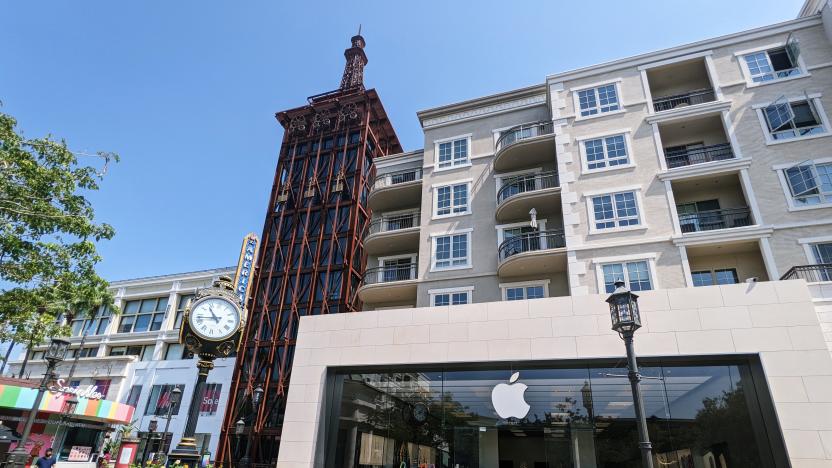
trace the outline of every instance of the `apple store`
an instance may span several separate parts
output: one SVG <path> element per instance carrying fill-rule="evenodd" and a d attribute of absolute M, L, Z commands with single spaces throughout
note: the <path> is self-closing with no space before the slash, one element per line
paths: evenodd
<path fill-rule="evenodd" d="M 477 366 L 446 366 L 429 369 L 412 368 L 345 370 L 333 369 L 329 376 L 325 454 L 327 466 L 351 468 L 365 467 L 418 468 L 596 468 L 641 467 L 631 392 L 624 361 L 583 362 L 527 365 L 490 363 Z M 642 383 L 655 466 L 686 468 L 780 467 L 786 455 L 758 360 L 737 358 L 706 361 L 644 359 Z"/>

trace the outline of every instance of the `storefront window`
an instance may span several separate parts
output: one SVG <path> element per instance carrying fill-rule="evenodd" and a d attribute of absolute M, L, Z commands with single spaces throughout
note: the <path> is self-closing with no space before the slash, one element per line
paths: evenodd
<path fill-rule="evenodd" d="M 171 397 L 174 388 L 178 386 L 184 392 L 184 385 L 161 384 L 163 385 L 152 385 L 151 392 L 145 410 L 145 415 L 166 416 L 172 402 Z M 181 404 L 181 399 L 177 401 L 172 408 L 172 415 L 177 415 Z"/>
<path fill-rule="evenodd" d="M 512 369 L 520 374 L 517 382 L 511 382 L 512 370 L 460 370 L 346 374 L 337 376 L 335 384 L 342 389 L 340 403 L 331 410 L 339 427 L 326 466 L 364 466 L 397 468 L 415 466 L 458 468 L 488 466 L 504 468 L 585 468 L 640 467 L 641 461 L 631 391 L 625 368 L 583 367 L 563 369 Z M 708 365 L 644 365 L 642 385 L 655 466 L 726 468 L 768 465 L 774 458 L 747 363 Z"/>

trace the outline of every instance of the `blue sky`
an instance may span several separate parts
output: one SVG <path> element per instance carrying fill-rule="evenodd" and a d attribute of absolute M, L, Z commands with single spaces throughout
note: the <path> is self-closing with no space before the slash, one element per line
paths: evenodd
<path fill-rule="evenodd" d="M 365 73 L 365 84 L 378 90 L 406 151 L 423 147 L 422 134 L 415 114 L 418 110 L 539 83 L 548 74 L 795 18 L 803 0 L 713 0 L 691 1 L 653 0 L 549 2 L 464 1 L 236 2 L 204 1 L 81 2 L 21 0 L 3 3 L 2 60 L 0 67 L 0 110 L 15 116 L 27 137 L 51 133 L 66 139 L 71 149 L 87 151 L 104 150 L 119 152 L 123 161 L 111 169 L 99 192 L 92 196 L 98 219 L 116 226 L 116 238 L 99 246 L 104 259 L 99 272 L 109 280 L 182 272 L 234 264 L 243 235 L 251 231 L 260 234 L 283 130 L 272 117 L 276 111 L 303 105 L 307 96 L 337 88 L 343 66 L 343 51 L 361 22 L 370 61 Z"/>

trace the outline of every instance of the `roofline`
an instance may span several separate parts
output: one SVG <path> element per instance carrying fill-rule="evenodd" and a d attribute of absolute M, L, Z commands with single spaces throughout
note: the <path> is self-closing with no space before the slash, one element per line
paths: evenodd
<path fill-rule="evenodd" d="M 547 76 L 547 83 L 563 81 L 609 72 L 620 69 L 658 61 L 707 49 L 712 47 L 721 46 L 725 43 L 733 43 L 747 41 L 777 33 L 790 31 L 818 25 L 822 23 L 819 15 L 812 15 L 765 26 L 682 45 L 670 48 L 646 53 L 558 73 Z"/>
<path fill-rule="evenodd" d="M 226 267 L 221 267 L 210 269 L 172 274 L 144 277 L 129 279 L 118 280 L 110 282 L 110 287 L 120 287 L 157 282 L 179 279 L 187 279 L 199 277 L 212 276 L 216 274 L 236 271 L 236 266 L 230 266 Z"/>
<path fill-rule="evenodd" d="M 813 15 L 820 13 L 823 8 L 827 4 L 827 0 L 806 0 L 799 12 L 798 18 L 805 17 Z"/>
<path fill-rule="evenodd" d="M 433 118 L 447 114 L 459 112 L 491 103 L 514 99 L 521 97 L 546 93 L 546 84 L 542 83 L 505 92 L 490 95 L 423 110 L 417 112 L 417 116 L 420 121 L 420 125 L 424 126 L 424 119 Z"/>

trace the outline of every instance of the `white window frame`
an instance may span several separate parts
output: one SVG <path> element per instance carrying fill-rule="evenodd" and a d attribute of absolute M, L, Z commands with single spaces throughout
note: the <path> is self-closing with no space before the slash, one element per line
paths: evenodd
<path fill-rule="evenodd" d="M 617 78 L 609 80 L 575 87 L 569 90 L 572 95 L 575 120 L 578 121 L 612 115 L 625 112 L 625 106 L 622 99 L 621 86 L 623 78 Z M 606 86 L 611 84 L 615 86 L 619 109 L 613 111 L 601 112 L 599 104 L 598 109 L 598 113 L 585 116 L 581 115 L 579 92 L 591 89 L 595 89 L 596 102 L 598 98 L 597 91 L 598 87 Z"/>
<path fill-rule="evenodd" d="M 449 182 L 433 184 L 432 189 L 433 198 L 432 203 L 432 219 L 436 220 L 441 219 L 468 215 L 472 213 L 471 204 L 472 206 L 472 195 L 471 191 L 473 179 L 464 179 L 466 180 L 451 181 Z M 454 213 L 453 208 L 454 193 L 453 188 L 454 186 L 466 184 L 467 198 L 467 202 L 466 211 Z M 438 214 L 438 190 L 445 187 L 451 187 L 451 213 L 442 215 Z"/>
<path fill-rule="evenodd" d="M 590 234 L 602 234 L 644 229 L 648 228 L 642 195 L 642 188 L 640 187 L 625 187 L 612 190 L 603 190 L 584 193 L 587 216 L 587 223 Z M 611 196 L 625 192 L 634 192 L 639 221 L 638 225 L 622 226 L 616 226 L 612 228 L 596 229 L 593 205 L 593 198 L 607 195 Z"/>
<path fill-rule="evenodd" d="M 413 253 L 411 254 L 401 254 L 381 257 L 377 257 L 377 259 L 379 271 L 377 273 L 377 282 L 382 283 L 383 276 L 384 272 L 384 262 L 388 260 L 397 260 L 405 258 L 409 258 L 416 269 L 413 280 L 418 279 L 418 275 L 419 276 L 417 259 L 419 254 Z"/>
<path fill-rule="evenodd" d="M 435 304 L 435 300 L 436 296 L 447 294 L 452 295 L 456 293 L 460 293 L 464 292 L 467 296 L 467 300 L 466 304 L 473 304 L 473 296 L 474 286 L 466 286 L 462 287 L 458 287 L 438 289 L 434 289 L 428 290 L 430 301 L 430 307 L 437 307 Z M 452 306 L 454 304 L 448 304 Z M 452 297 L 448 299 L 452 299 Z"/>
<path fill-rule="evenodd" d="M 434 140 L 434 164 L 433 166 L 434 172 L 441 172 L 471 166 L 472 152 L 472 133 L 460 135 L 441 139 Z M 444 167 L 440 167 L 439 154 L 440 145 L 444 143 L 451 143 L 451 162 L 450 166 Z M 454 142 L 460 140 L 466 140 L 466 145 L 467 155 L 463 162 L 457 163 L 453 156 L 454 146 Z"/>
<path fill-rule="evenodd" d="M 813 251 L 813 245 L 818 244 L 828 243 L 832 242 L 832 235 L 829 236 L 821 236 L 806 238 L 800 238 L 797 240 L 798 244 L 802 245 L 807 259 L 808 263 L 813 265 L 818 264 Z"/>
<path fill-rule="evenodd" d="M 550 280 L 546 280 L 541 280 L 507 283 L 500 283 L 499 286 L 501 290 L 501 295 L 502 301 L 507 301 L 507 289 L 516 288 L 524 288 L 524 300 L 528 300 L 526 297 L 525 287 L 543 286 L 544 294 L 544 298 L 550 297 L 549 288 Z"/>
<path fill-rule="evenodd" d="M 826 137 L 831 136 L 830 129 L 830 125 L 828 117 L 821 101 L 822 94 L 816 93 L 813 94 L 798 96 L 794 96 L 787 98 L 786 102 L 790 104 L 796 102 L 806 101 L 810 102 L 813 107 L 815 112 L 819 117 L 823 128 L 823 132 L 818 134 L 803 136 L 797 136 L 793 138 L 776 140 L 774 139 L 769 131 L 768 123 L 764 114 L 765 109 L 774 102 L 769 102 L 753 105 L 752 107 L 756 112 L 767 146 Z"/>
<path fill-rule="evenodd" d="M 497 246 L 499 247 L 505 240 L 504 235 L 504 231 L 507 229 L 517 228 L 518 227 L 529 226 L 531 222 L 527 221 L 525 222 L 521 222 L 506 224 L 496 225 L 495 228 L 497 231 Z M 538 219 L 537 222 L 539 231 L 545 231 L 546 229 L 547 219 Z"/>
<path fill-rule="evenodd" d="M 772 169 L 776 172 L 787 203 L 788 211 L 803 211 L 807 210 L 828 208 L 832 207 L 832 202 L 825 203 L 821 203 L 814 205 L 796 205 L 792 195 L 790 186 L 786 177 L 785 171 L 789 168 L 802 163 L 787 163 L 772 166 Z M 832 157 L 828 158 L 823 158 L 805 161 L 805 163 L 810 163 L 814 166 L 832 164 Z"/>
<path fill-rule="evenodd" d="M 436 233 L 431 233 L 431 261 L 430 272 L 450 271 L 465 269 L 472 269 L 472 247 L 471 232 L 473 232 L 473 228 L 467 228 L 465 229 L 459 229 L 446 232 Z M 465 235 L 467 239 L 467 249 L 466 264 L 443 267 L 437 267 L 436 263 L 437 261 L 436 255 L 437 243 L 438 238 L 443 237 L 454 236 L 457 235 Z M 451 249 L 453 249 L 453 243 L 451 243 Z"/>
<path fill-rule="evenodd" d="M 656 259 L 658 254 L 654 252 L 610 257 L 600 257 L 592 259 L 592 263 L 594 267 L 596 275 L 596 286 L 598 294 L 606 294 L 605 289 L 600 289 L 605 285 L 603 267 L 604 265 L 621 264 L 624 266 L 624 280 L 629 289 L 629 275 L 626 269 L 626 263 L 646 261 L 648 265 L 648 273 L 652 288 L 651 290 L 659 290 L 660 288 L 656 268 Z"/>
<path fill-rule="evenodd" d="M 751 88 L 789 81 L 811 76 L 805 64 L 802 53 L 798 56 L 796 67 L 800 73 L 797 75 L 780 78 L 776 77 L 776 72 L 772 71 L 775 76 L 772 80 L 757 82 L 753 82 L 753 77 L 749 68 L 745 57 L 749 55 L 761 52 L 765 52 L 770 67 L 771 61 L 768 55 L 768 51 L 774 49 L 782 48 L 786 46 L 786 42 L 777 42 L 758 47 L 743 50 L 735 52 L 734 55 L 740 65 L 741 71 L 747 88 Z"/>
<path fill-rule="evenodd" d="M 580 152 L 581 160 L 581 174 L 588 174 L 619 170 L 635 167 L 636 165 L 633 155 L 631 129 L 623 129 L 597 134 L 581 136 L 576 138 L 576 142 Z M 628 164 L 612 166 L 607 165 L 603 168 L 591 169 L 588 166 L 587 152 L 585 146 L 585 141 L 592 140 L 603 139 L 616 136 L 624 136 L 625 144 L 625 148 L 627 152 Z M 605 163 L 607 160 L 606 141 L 604 144 Z"/>

